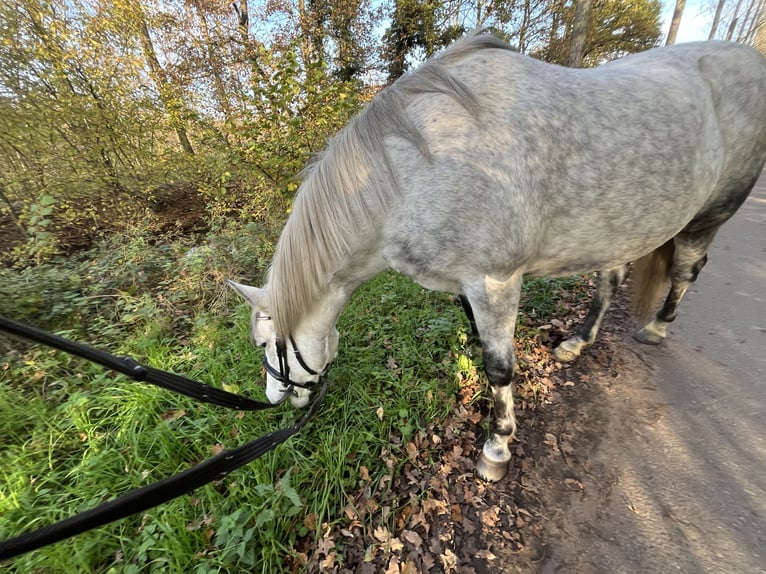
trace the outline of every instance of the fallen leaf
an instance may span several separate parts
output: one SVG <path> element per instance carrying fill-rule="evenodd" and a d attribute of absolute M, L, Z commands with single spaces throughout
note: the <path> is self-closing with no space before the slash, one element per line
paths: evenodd
<path fill-rule="evenodd" d="M 445 549 L 444 553 L 440 555 L 440 560 L 445 571 L 446 572 L 451 572 L 455 570 L 457 565 L 457 556 L 449 549 Z"/>
<path fill-rule="evenodd" d="M 476 553 L 476 557 L 481 558 L 487 560 L 494 560 L 498 557 L 495 555 L 490 551 L 486 549 L 481 549 L 483 550 L 480 550 Z"/>
<path fill-rule="evenodd" d="M 423 568 L 423 572 L 430 572 L 435 565 L 435 559 L 430 553 L 426 552 L 421 556 Z"/>
<path fill-rule="evenodd" d="M 373 530 L 373 535 L 375 539 L 382 543 L 386 543 L 390 538 L 390 534 L 387 528 L 383 526 L 378 526 Z"/>
<path fill-rule="evenodd" d="M 420 547 L 423 542 L 422 537 L 416 532 L 412 530 L 402 530 L 401 537 L 408 542 L 416 547 Z"/>
<path fill-rule="evenodd" d="M 183 417 L 187 412 L 183 409 L 179 409 L 177 410 L 167 411 L 160 415 L 162 420 L 167 422 L 171 422 Z"/>
<path fill-rule="evenodd" d="M 554 453 L 558 453 L 559 451 L 558 440 L 556 436 L 551 433 L 546 433 L 544 443 L 550 446 Z"/>
<path fill-rule="evenodd" d="M 387 567 L 384 574 L 400 574 L 401 571 L 399 565 L 399 558 L 395 556 L 391 556 Z"/>
<path fill-rule="evenodd" d="M 335 566 L 336 554 L 335 552 L 330 552 L 324 559 L 319 562 L 320 567 L 325 570 L 331 569 Z"/>
<path fill-rule="evenodd" d="M 310 531 L 315 531 L 317 522 L 316 524 L 317 515 L 314 513 L 310 513 L 304 517 L 303 521 L 303 525 Z"/>

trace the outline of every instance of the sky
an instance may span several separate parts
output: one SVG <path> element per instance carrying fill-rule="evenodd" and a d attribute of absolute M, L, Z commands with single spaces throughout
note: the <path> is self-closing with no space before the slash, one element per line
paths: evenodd
<path fill-rule="evenodd" d="M 702 40 L 707 40 L 712 22 L 713 14 L 712 2 L 704 0 L 687 0 L 676 40 L 676 43 L 687 42 Z M 675 6 L 675 0 L 663 0 L 664 7 L 662 12 L 663 24 L 663 44 L 668 32 Z"/>

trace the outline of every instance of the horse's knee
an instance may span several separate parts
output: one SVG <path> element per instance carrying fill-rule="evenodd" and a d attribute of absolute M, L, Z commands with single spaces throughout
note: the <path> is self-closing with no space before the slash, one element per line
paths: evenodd
<path fill-rule="evenodd" d="M 512 383 L 514 367 L 514 362 L 513 358 L 509 359 L 505 359 L 485 349 L 483 354 L 484 368 L 486 374 L 489 382 L 492 387 L 499 387 L 509 385 Z"/>

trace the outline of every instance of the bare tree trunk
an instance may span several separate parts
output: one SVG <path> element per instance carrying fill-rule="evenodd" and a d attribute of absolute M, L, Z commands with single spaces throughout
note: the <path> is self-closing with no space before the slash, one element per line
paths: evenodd
<path fill-rule="evenodd" d="M 252 68 L 262 80 L 267 80 L 268 76 L 258 61 L 258 55 L 255 48 L 260 47 L 260 43 L 250 38 L 249 31 L 249 17 L 247 0 L 241 0 L 239 4 L 233 2 L 232 6 L 237 16 L 240 39 L 244 50 L 246 59 L 250 62 Z"/>
<path fill-rule="evenodd" d="M 519 43 L 518 48 L 520 53 L 525 53 L 526 43 L 526 37 L 530 20 L 531 12 L 531 4 L 530 0 L 525 0 L 524 5 L 523 20 L 519 32 Z"/>
<path fill-rule="evenodd" d="M 216 51 L 216 43 L 210 31 L 204 7 L 198 0 L 191 0 L 197 13 L 205 40 L 205 49 L 210 68 L 213 81 L 213 90 L 218 101 L 221 110 L 227 123 L 231 123 L 234 116 L 230 101 L 221 72 L 223 66 L 219 57 Z"/>
<path fill-rule="evenodd" d="M 685 0 L 676 0 L 675 8 L 667 38 L 666 45 L 670 45 L 675 43 L 678 31 L 685 6 Z"/>
<path fill-rule="evenodd" d="M 762 53 L 766 58 L 766 4 L 762 1 L 759 13 L 759 20 L 754 31 L 752 45 Z"/>
<path fill-rule="evenodd" d="M 737 3 L 735 7 L 725 39 L 729 42 L 731 40 L 738 21 L 739 10 L 740 10 L 742 0 L 737 0 Z"/>
<path fill-rule="evenodd" d="M 180 144 L 185 153 L 189 155 L 194 155 L 194 150 L 188 138 L 186 130 L 179 118 L 180 107 L 177 103 L 173 101 L 169 82 L 163 69 L 157 57 L 149 32 L 146 22 L 141 14 L 141 21 L 138 28 L 140 33 L 142 46 L 145 58 L 149 66 L 151 76 L 156 85 L 166 109 L 170 116 L 170 124 L 176 132 Z"/>
<path fill-rule="evenodd" d="M 578 68 L 582 67 L 582 63 L 585 51 L 589 21 L 592 8 L 592 0 L 577 0 L 572 33 L 570 42 L 568 66 Z"/>
<path fill-rule="evenodd" d="M 760 12 L 762 8 L 762 0 L 749 0 L 745 17 L 741 24 L 737 38 L 738 42 L 749 44 L 752 40 L 755 29 L 760 18 Z"/>
<path fill-rule="evenodd" d="M 719 0 L 716 9 L 708 40 L 713 40 L 717 32 L 718 26 L 720 22 L 721 13 L 725 4 L 726 0 Z"/>

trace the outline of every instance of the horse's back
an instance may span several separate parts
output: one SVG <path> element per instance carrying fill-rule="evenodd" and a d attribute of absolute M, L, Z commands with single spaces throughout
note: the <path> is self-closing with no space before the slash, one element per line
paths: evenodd
<path fill-rule="evenodd" d="M 561 68 L 501 49 L 467 54 L 462 61 L 451 62 L 449 71 L 475 94 L 483 110 L 478 119 L 448 94 L 414 96 L 407 110 L 433 155 L 424 159 L 412 145 L 394 138 L 389 149 L 399 172 L 403 199 L 393 210 L 387 228 L 388 260 L 409 274 L 457 275 L 480 270 L 501 276 L 519 268 L 542 275 L 582 272 L 616 265 L 637 258 L 674 236 L 718 195 L 737 186 L 717 184 L 721 181 L 752 178 L 766 160 L 766 64 L 755 51 L 729 43 L 711 42 L 657 49 L 589 70 Z"/>
<path fill-rule="evenodd" d="M 725 41 L 709 41 L 681 44 L 649 51 L 604 65 L 602 69 L 617 68 L 621 66 L 640 66 L 654 62 L 665 62 L 689 69 L 690 73 L 698 74 L 708 87 L 726 155 L 726 159 L 731 165 L 724 165 L 724 170 L 739 170 L 749 172 L 760 163 L 759 173 L 766 158 L 766 58 L 751 46 Z"/>

